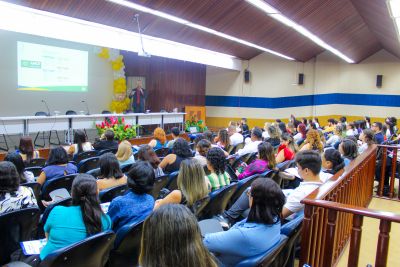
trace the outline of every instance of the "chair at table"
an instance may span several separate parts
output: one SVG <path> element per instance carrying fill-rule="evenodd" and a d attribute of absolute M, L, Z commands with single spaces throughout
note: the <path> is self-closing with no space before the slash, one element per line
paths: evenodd
<path fill-rule="evenodd" d="M 44 158 L 33 158 L 35 159 L 31 159 L 31 161 L 29 163 L 25 164 L 27 168 L 28 167 L 44 167 L 46 163 L 46 159 Z"/>
<path fill-rule="evenodd" d="M 132 266 L 137 266 L 140 252 L 141 239 L 143 223 L 143 220 L 138 222 L 121 227 L 116 234 L 116 238 L 114 244 L 114 248 L 110 251 L 109 267 Z"/>
<path fill-rule="evenodd" d="M 41 166 L 38 166 L 34 167 L 29 167 L 25 168 L 25 171 L 28 171 L 33 173 L 34 177 L 38 177 L 41 173 L 42 172 L 42 168 Z"/>
<path fill-rule="evenodd" d="M 98 156 L 98 152 L 94 150 L 89 150 L 91 151 L 80 152 L 82 153 L 76 154 L 74 155 L 73 159 L 74 163 L 75 161 L 78 165 L 82 160 Z"/>
<path fill-rule="evenodd" d="M 0 215 L 0 266 L 10 261 L 10 254 L 16 250 L 20 248 L 20 242 L 32 240 L 32 235 L 38 224 L 40 215 L 40 210 L 37 208 L 27 208 L 19 210 L 13 211 Z"/>
<path fill-rule="evenodd" d="M 117 186 L 113 187 L 100 191 L 99 196 L 101 203 L 104 203 L 111 202 L 115 197 L 123 195 L 129 190 L 129 187 L 126 185 L 119 185 L 121 186 Z"/>
<path fill-rule="evenodd" d="M 90 170 L 95 169 L 99 167 L 99 157 L 95 156 L 97 157 L 93 157 L 85 159 L 81 161 L 77 164 L 78 172 L 81 173 L 85 173 L 89 171 Z"/>
<path fill-rule="evenodd" d="M 81 241 L 61 249 L 59 249 L 50 254 L 40 263 L 39 267 L 85 267 L 92 266 L 101 267 L 105 266 L 109 258 L 109 254 L 114 242 L 115 238 L 114 232 L 110 231 L 106 231 L 91 236 Z"/>
<path fill-rule="evenodd" d="M 48 139 L 49 145 L 60 145 L 61 143 L 58 134 L 59 133 L 55 130 L 50 130 L 48 136 L 45 136 L 46 132 L 44 131 L 40 131 L 36 134 L 33 144 L 34 142 L 34 146 L 41 147 L 45 147 L 46 142 L 44 141 L 47 139 Z M 49 115 L 45 112 L 41 111 L 35 113 L 35 116 L 47 116 Z M 52 134 L 56 134 L 55 135 L 57 139 L 57 142 L 55 143 L 52 142 Z M 43 142 L 42 144 L 38 144 L 37 141 L 38 137 Z"/>

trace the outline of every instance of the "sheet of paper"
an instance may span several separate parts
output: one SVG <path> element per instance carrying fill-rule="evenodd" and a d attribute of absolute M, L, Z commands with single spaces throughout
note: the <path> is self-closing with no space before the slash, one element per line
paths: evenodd
<path fill-rule="evenodd" d="M 41 240 L 36 240 L 21 242 L 20 243 L 22 249 L 24 254 L 27 255 L 33 255 L 40 254 L 40 252 L 47 242 L 47 239 L 39 239 Z"/>

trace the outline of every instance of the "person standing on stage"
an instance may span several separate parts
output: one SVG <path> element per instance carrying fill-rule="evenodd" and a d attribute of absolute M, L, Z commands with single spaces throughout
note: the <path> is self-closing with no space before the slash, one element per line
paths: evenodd
<path fill-rule="evenodd" d="M 144 113 L 145 109 L 145 101 L 147 97 L 147 90 L 143 88 L 142 87 L 142 82 L 143 81 L 139 80 L 137 82 L 137 87 L 133 89 L 129 95 L 129 97 L 131 100 L 131 110 L 135 113 Z"/>

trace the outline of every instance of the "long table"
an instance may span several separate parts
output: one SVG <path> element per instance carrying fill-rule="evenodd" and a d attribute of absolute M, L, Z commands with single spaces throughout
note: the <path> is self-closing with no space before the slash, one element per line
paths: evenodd
<path fill-rule="evenodd" d="M 29 135 L 29 133 L 43 131 L 50 131 L 54 130 L 59 131 L 68 131 L 66 142 L 70 143 L 73 130 L 78 129 L 94 129 L 96 124 L 101 123 L 107 117 L 124 117 L 127 124 L 136 125 L 158 125 L 163 128 L 167 124 L 180 124 L 183 131 L 184 126 L 184 117 L 185 113 L 173 113 L 161 112 L 159 113 L 138 113 L 116 114 L 102 114 L 80 115 L 69 115 L 47 116 L 29 116 L 7 117 L 0 117 L 0 134 L 8 135 L 15 134 Z"/>

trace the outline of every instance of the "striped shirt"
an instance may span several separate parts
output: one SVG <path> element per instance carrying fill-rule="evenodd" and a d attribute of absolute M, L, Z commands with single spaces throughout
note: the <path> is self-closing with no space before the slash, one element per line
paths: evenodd
<path fill-rule="evenodd" d="M 228 173 L 226 172 L 225 172 L 222 174 L 217 175 L 216 173 L 212 173 L 209 175 L 207 175 L 207 178 L 211 186 L 211 191 L 213 191 L 223 187 L 230 184 L 230 177 Z"/>

